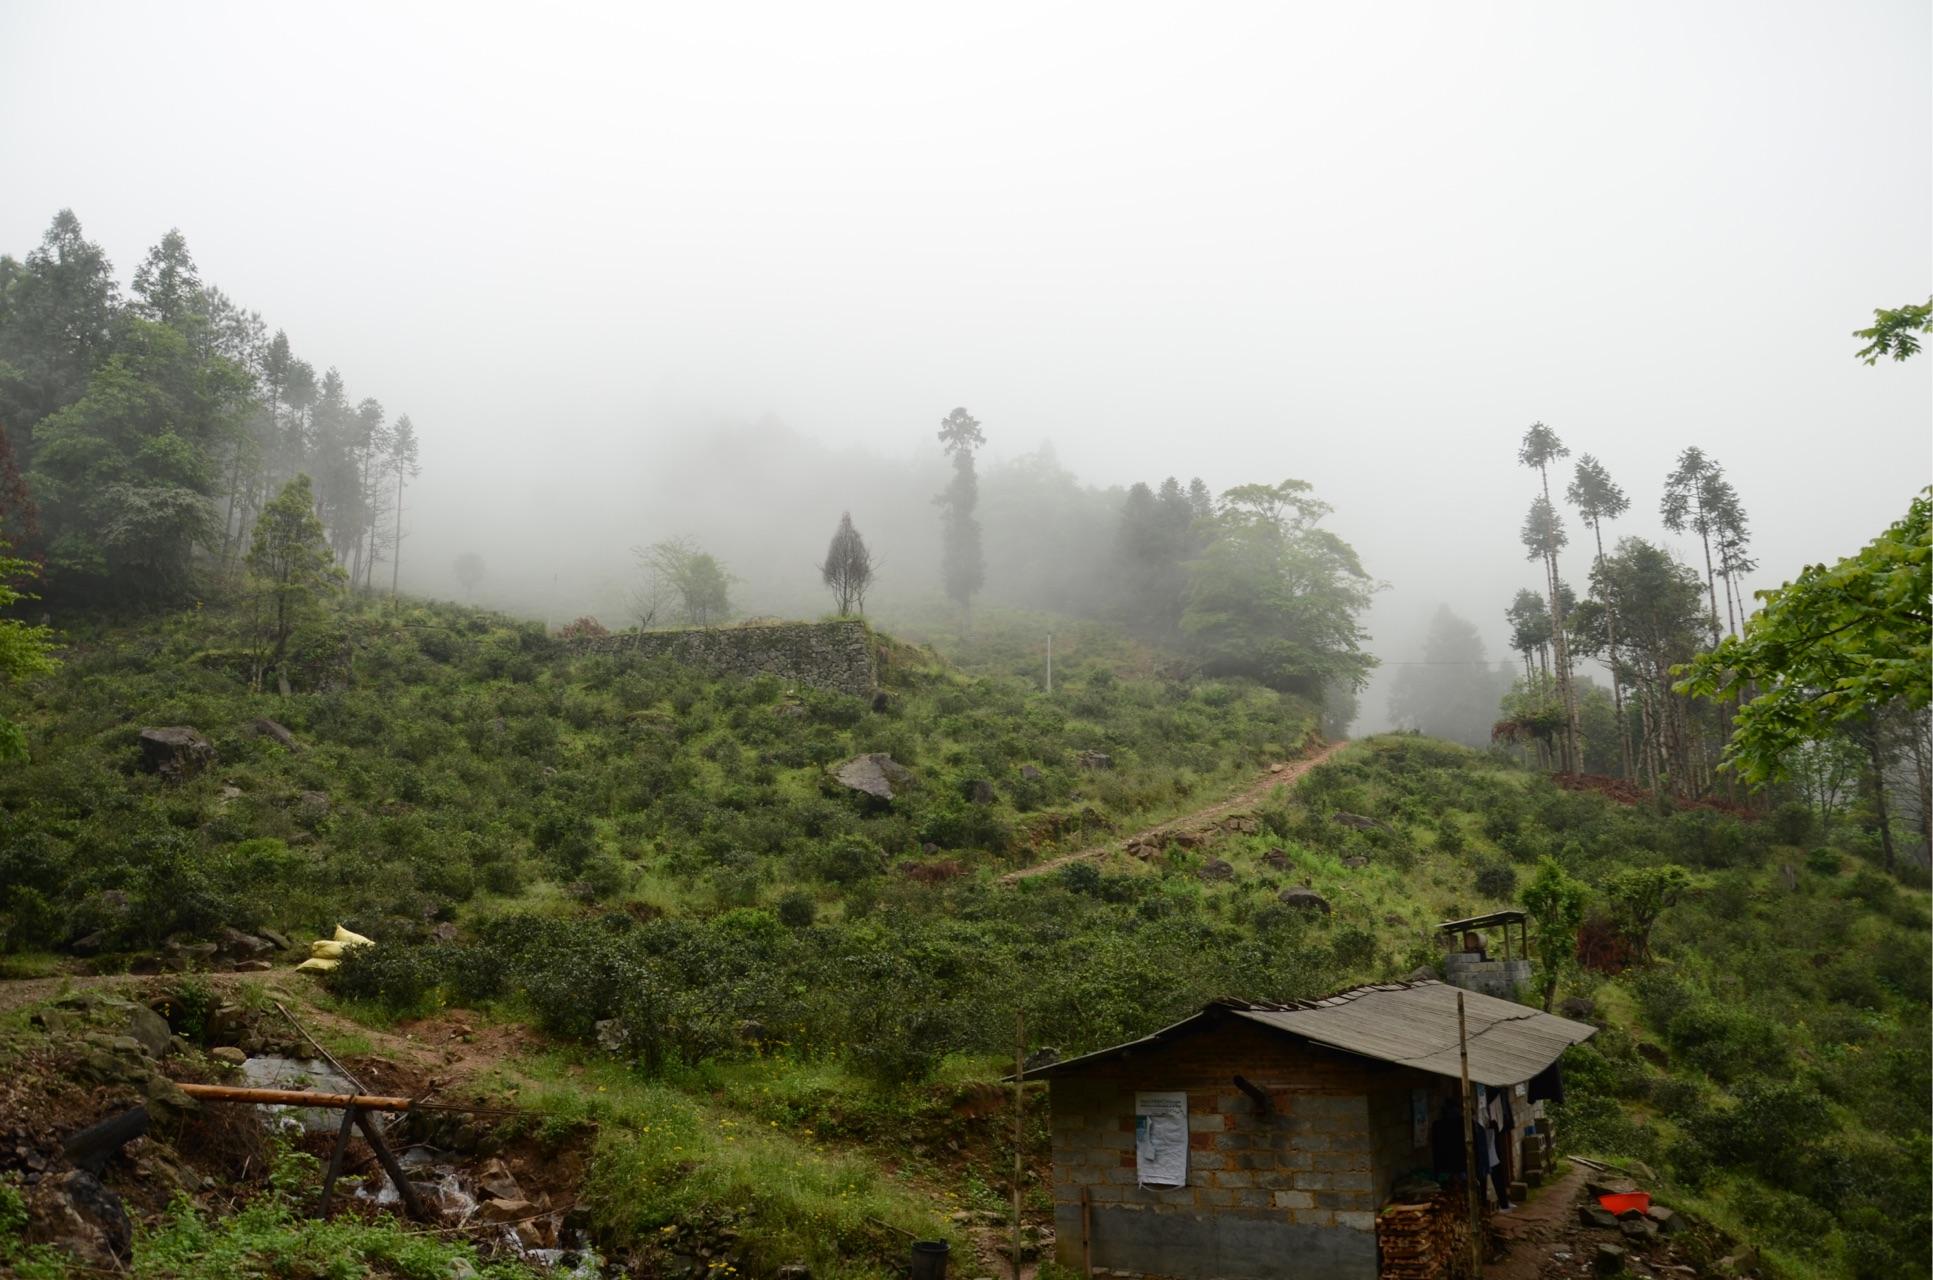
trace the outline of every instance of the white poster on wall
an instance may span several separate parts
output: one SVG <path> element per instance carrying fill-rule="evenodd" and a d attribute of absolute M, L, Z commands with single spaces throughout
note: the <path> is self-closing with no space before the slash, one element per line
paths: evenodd
<path fill-rule="evenodd" d="M 1135 1128 L 1138 1183 L 1143 1186 L 1178 1187 L 1186 1185 L 1189 1132 L 1186 1092 L 1137 1092 L 1135 1096 Z"/>

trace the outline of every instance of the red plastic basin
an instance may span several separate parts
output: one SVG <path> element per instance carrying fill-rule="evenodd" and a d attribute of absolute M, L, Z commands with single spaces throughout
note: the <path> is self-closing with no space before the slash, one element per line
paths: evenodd
<path fill-rule="evenodd" d="M 1621 1215 L 1634 1209 L 1640 1212 L 1647 1211 L 1652 1200 L 1648 1193 L 1636 1192 L 1632 1193 L 1609 1194 L 1598 1197 L 1600 1205 L 1614 1215 Z"/>

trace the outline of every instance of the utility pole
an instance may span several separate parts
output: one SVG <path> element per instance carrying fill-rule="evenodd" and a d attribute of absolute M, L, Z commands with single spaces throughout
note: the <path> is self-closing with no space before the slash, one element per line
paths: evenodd
<path fill-rule="evenodd" d="M 1013 1108 L 1014 1112 L 1014 1138 L 1011 1245 L 1013 1274 L 1014 1280 L 1019 1280 L 1022 1260 L 1022 1181 L 1024 1168 L 1023 1085 L 1025 1054 L 1024 1014 L 1017 1009 Z"/>
<path fill-rule="evenodd" d="M 1046 693 L 1051 696 L 1053 689 L 1053 634 L 1049 632 L 1047 638 L 1046 675 Z"/>
<path fill-rule="evenodd" d="M 1467 1035 L 1464 994 L 1459 990 L 1457 997 L 1463 1123 L 1469 1212 L 1471 1232 L 1471 1274 L 1473 1278 L 1482 1276 L 1482 1223 L 1477 1176 L 1477 1158 L 1474 1137 L 1474 1097 L 1469 1078 Z"/>

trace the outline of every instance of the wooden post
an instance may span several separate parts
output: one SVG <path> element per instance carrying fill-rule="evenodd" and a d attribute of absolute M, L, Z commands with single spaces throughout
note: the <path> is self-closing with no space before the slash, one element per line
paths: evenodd
<path fill-rule="evenodd" d="M 395 1186 L 408 1212 L 418 1220 L 430 1220 L 430 1215 L 404 1171 L 382 1137 L 381 1131 L 360 1107 L 351 1107 L 350 1111 L 379 1161 Z"/>
<path fill-rule="evenodd" d="M 334 1183 L 339 1173 L 352 1127 L 359 1112 L 359 1108 L 349 1107 L 344 1109 L 344 1114 L 323 1180 L 319 1211 L 320 1218 L 328 1220 Z"/>
<path fill-rule="evenodd" d="M 1471 1263 L 1473 1280 L 1481 1280 L 1482 1220 L 1480 1209 L 1480 1188 L 1477 1179 L 1477 1159 L 1474 1136 L 1474 1098 L 1469 1075 L 1464 993 L 1460 989 L 1457 996 L 1461 1084 L 1463 1097 L 1463 1123 L 1469 1210 L 1471 1230 Z"/>
<path fill-rule="evenodd" d="M 1017 1010 L 1014 1088 L 1014 1139 L 1011 1242 L 1013 1277 L 1018 1280 L 1021 1274 L 1022 1252 L 1022 1183 L 1024 1163 L 1023 1092 L 1024 1060 L 1025 1054 L 1024 1015 Z"/>
<path fill-rule="evenodd" d="M 1081 1215 L 1083 1276 L 1091 1280 L 1093 1273 L 1091 1238 L 1091 1189 L 1083 1185 L 1081 1189 Z"/>

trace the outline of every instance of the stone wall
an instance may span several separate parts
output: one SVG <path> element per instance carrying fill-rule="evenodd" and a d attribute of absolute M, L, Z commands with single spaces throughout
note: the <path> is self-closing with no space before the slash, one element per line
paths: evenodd
<path fill-rule="evenodd" d="M 845 619 L 814 623 L 783 623 L 669 631 L 625 631 L 567 641 L 573 653 L 624 652 L 671 659 L 726 674 L 747 677 L 770 675 L 805 686 L 870 698 L 877 687 L 876 653 L 869 627 L 860 620 Z"/>
<path fill-rule="evenodd" d="M 1418 1074 L 1372 1061 L 1328 1052 L 1233 1018 L 1168 1045 L 1141 1050 L 1051 1081 L 1057 1250 L 1062 1265 L 1081 1266 L 1081 1194 L 1089 1195 L 1094 1267 L 1146 1276 L 1207 1277 L 1229 1280 L 1282 1275 L 1284 1258 L 1295 1258 L 1294 1275 L 1312 1280 L 1371 1280 L 1377 1272 L 1374 1214 L 1382 1198 L 1369 1097 L 1405 1090 Z M 1137 1186 L 1133 1109 L 1136 1090 L 1187 1090 L 1191 1147 L 1187 1185 L 1176 1189 Z M 1265 1092 L 1272 1103 L 1268 1115 L 1232 1081 L 1237 1073 Z"/>

